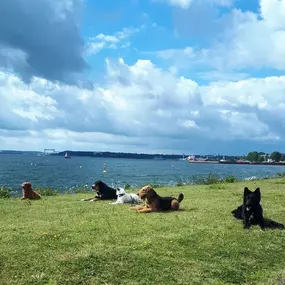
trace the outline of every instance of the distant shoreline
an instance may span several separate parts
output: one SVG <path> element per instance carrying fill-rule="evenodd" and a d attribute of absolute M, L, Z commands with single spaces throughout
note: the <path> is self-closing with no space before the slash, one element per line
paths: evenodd
<path fill-rule="evenodd" d="M 193 164 L 223 164 L 240 165 L 255 165 L 272 166 L 285 166 L 285 163 L 281 162 L 248 162 L 231 162 L 211 161 L 188 161 L 188 163 Z"/>
<path fill-rule="evenodd" d="M 60 156 L 64 157 L 66 152 L 68 156 L 75 157 L 82 157 L 117 158 L 139 159 L 168 160 L 174 159 L 179 160 L 186 160 L 185 158 L 189 156 L 189 154 L 161 154 L 135 153 L 113 152 L 86 151 L 72 151 L 68 150 L 57 152 L 56 151 L 47 153 L 38 151 L 24 151 L 4 150 L 0 151 L 0 155 L 27 155 L 46 156 L 44 155 Z M 196 158 L 207 156 L 211 160 L 220 161 L 223 157 L 223 155 L 197 155 Z M 239 159 L 241 156 L 227 156 L 228 158 L 233 159 Z"/>
<path fill-rule="evenodd" d="M 218 155 L 207 155 L 207 159 L 203 159 L 204 155 L 197 155 L 194 160 L 188 160 L 189 156 L 185 154 L 181 155 L 175 154 L 158 154 L 136 153 L 112 152 L 103 152 L 81 151 L 70 151 L 68 150 L 59 152 L 55 152 L 48 153 L 37 151 L 26 151 L 4 150 L 0 150 L 0 155 L 20 155 L 49 156 L 60 156 L 64 158 L 81 157 L 107 158 L 132 159 L 147 159 L 159 161 L 162 160 L 178 160 L 190 163 L 191 164 L 221 164 L 244 165 L 252 165 L 275 166 L 285 166 L 285 162 L 264 161 L 262 162 L 252 162 L 245 160 L 241 160 L 239 156 L 230 156 L 228 155 L 226 160 L 223 158 L 226 156 Z"/>

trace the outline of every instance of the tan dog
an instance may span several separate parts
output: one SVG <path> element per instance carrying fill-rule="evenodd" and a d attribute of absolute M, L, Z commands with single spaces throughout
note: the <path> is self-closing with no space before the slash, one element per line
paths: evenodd
<path fill-rule="evenodd" d="M 131 207 L 131 209 L 135 209 L 137 212 L 144 213 L 155 212 L 171 210 L 178 210 L 180 205 L 180 203 L 184 198 L 184 194 L 180 193 L 177 199 L 173 197 L 162 197 L 158 195 L 155 191 L 150 185 L 146 185 L 139 190 L 138 195 L 142 200 L 146 200 L 147 204 L 145 206 L 141 206 Z"/>
<path fill-rule="evenodd" d="M 32 188 L 32 184 L 29 182 L 24 182 L 22 185 L 22 196 L 21 200 L 26 199 L 31 199 L 35 200 L 36 199 L 40 199 L 41 197 L 40 193 L 39 192 L 35 192 Z"/>

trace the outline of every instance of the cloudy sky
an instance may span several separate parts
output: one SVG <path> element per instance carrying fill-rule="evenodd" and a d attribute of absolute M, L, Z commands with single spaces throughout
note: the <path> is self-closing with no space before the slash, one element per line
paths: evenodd
<path fill-rule="evenodd" d="M 271 152 L 275 150 L 284 151 L 285 123 L 285 0 L 88 0 L 1 0 L 0 5 L 0 149 L 39 150 L 46 148 L 78 150 L 189 154 L 198 153 L 242 154 L 254 150 Z"/>

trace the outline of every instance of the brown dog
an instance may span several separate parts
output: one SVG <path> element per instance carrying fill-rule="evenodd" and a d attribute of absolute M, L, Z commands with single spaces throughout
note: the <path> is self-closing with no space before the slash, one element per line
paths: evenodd
<path fill-rule="evenodd" d="M 40 199 L 41 197 L 40 193 L 39 192 L 35 192 L 32 188 L 32 184 L 29 182 L 24 182 L 22 185 L 22 196 L 21 200 L 26 199 L 31 199 L 35 200 L 36 199 Z"/>
<path fill-rule="evenodd" d="M 162 197 L 158 195 L 155 191 L 150 185 L 147 185 L 140 189 L 138 193 L 138 195 L 142 200 L 146 200 L 147 204 L 146 206 L 141 206 L 131 207 L 131 209 L 135 209 L 137 212 L 144 213 L 155 212 L 171 210 L 178 210 L 180 205 L 180 203 L 184 198 L 184 194 L 180 193 L 177 199 L 173 197 Z"/>

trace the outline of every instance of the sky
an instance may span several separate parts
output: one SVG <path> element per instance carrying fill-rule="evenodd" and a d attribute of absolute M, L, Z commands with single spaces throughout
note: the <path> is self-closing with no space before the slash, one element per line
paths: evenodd
<path fill-rule="evenodd" d="M 0 0 L 0 149 L 42 151 L 46 148 L 52 148 L 58 151 L 75 150 L 178 154 L 245 154 L 251 151 L 284 152 L 285 124 L 285 0 L 76 0 Z"/>

